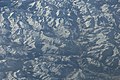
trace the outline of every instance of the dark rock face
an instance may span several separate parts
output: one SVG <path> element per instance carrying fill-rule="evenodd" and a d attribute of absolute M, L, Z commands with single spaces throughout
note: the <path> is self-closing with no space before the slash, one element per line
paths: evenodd
<path fill-rule="evenodd" d="M 119 80 L 120 78 L 120 0 L 0 0 L 0 80 Z"/>

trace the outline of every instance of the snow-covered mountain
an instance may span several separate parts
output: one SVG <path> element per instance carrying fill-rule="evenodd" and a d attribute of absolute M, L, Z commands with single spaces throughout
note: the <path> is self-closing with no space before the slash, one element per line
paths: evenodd
<path fill-rule="evenodd" d="M 120 80 L 120 0 L 0 0 L 0 80 Z"/>

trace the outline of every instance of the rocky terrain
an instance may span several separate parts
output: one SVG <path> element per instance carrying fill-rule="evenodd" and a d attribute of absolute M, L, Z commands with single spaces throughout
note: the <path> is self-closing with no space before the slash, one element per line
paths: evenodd
<path fill-rule="evenodd" d="M 0 0 L 0 80 L 120 80 L 120 0 Z"/>

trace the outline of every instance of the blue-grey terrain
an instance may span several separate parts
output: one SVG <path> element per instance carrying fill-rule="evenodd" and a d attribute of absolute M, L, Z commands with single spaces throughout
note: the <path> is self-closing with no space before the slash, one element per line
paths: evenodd
<path fill-rule="evenodd" d="M 0 80 L 120 80 L 120 0 L 0 0 Z"/>

